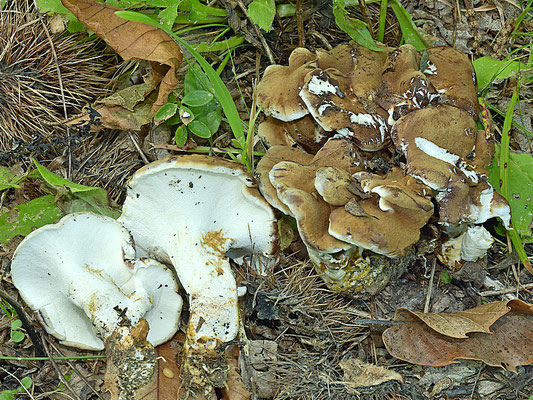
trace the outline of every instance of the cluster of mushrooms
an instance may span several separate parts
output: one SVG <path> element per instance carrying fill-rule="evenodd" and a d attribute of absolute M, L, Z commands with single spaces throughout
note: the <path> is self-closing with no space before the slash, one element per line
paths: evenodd
<path fill-rule="evenodd" d="M 256 169 L 260 194 L 253 179 L 242 165 L 216 157 L 185 155 L 160 160 L 137 171 L 129 183 L 127 197 L 119 220 L 88 213 L 69 214 L 56 224 L 45 226 L 29 234 L 16 249 L 11 266 L 13 283 L 48 332 L 67 345 L 93 350 L 107 350 L 114 376 L 106 377 L 115 398 L 134 398 L 134 392 L 152 380 L 155 361 L 153 347 L 171 338 L 178 329 L 182 305 L 177 280 L 188 295 L 188 321 L 182 377 L 206 396 L 225 384 L 227 368 L 219 347 L 235 339 L 239 333 L 238 288 L 228 260 L 250 255 L 273 257 L 278 251 L 277 223 L 271 206 L 296 219 L 299 233 L 318 272 L 332 289 L 354 297 L 373 294 L 382 288 L 419 239 L 421 230 L 432 218 L 449 238 L 440 251 L 441 260 L 451 265 L 483 256 L 493 240 L 481 223 L 498 216 L 508 228 L 511 216 L 508 204 L 487 182 L 486 170 L 495 149 L 485 131 L 476 129 L 478 106 L 474 71 L 468 57 L 449 47 L 437 47 L 418 53 L 411 45 L 375 52 L 352 43 L 314 53 L 299 47 L 291 53 L 288 66 L 270 65 L 258 87 L 258 100 L 268 117 L 260 126 L 259 134 L 270 147 Z"/>
<path fill-rule="evenodd" d="M 228 369 L 221 346 L 236 339 L 239 332 L 238 289 L 228 258 L 241 259 L 249 254 L 270 257 L 277 252 L 277 228 L 273 210 L 261 196 L 248 172 L 241 164 L 214 157 L 186 155 L 159 160 L 137 171 L 129 182 L 127 197 L 119 220 L 88 213 L 68 214 L 56 224 L 44 226 L 28 235 L 16 249 L 11 266 L 13 282 L 28 306 L 32 309 L 46 330 L 66 345 L 93 350 L 106 350 L 111 377 L 106 376 L 106 385 L 119 399 L 140 398 L 136 390 L 145 387 L 153 377 L 155 362 L 153 347 L 171 338 L 178 330 L 182 305 L 174 272 L 188 297 L 188 318 L 182 375 L 191 389 L 197 389 L 206 396 L 216 387 L 224 387 Z"/>
<path fill-rule="evenodd" d="M 258 88 L 258 103 L 268 117 L 259 127 L 259 134 L 269 149 L 256 168 L 259 187 L 266 200 L 275 208 L 295 218 L 300 235 L 318 272 L 331 289 L 355 297 L 367 296 L 378 292 L 412 252 L 413 245 L 419 241 L 422 228 L 429 222 L 437 225 L 445 238 L 438 257 L 452 268 L 483 256 L 494 240 L 481 223 L 498 216 L 509 229 L 510 207 L 488 182 L 486 168 L 492 160 L 494 148 L 490 135 L 476 126 L 479 110 L 474 69 L 467 56 L 450 47 L 435 47 L 420 52 L 410 45 L 373 51 L 349 42 L 329 51 L 319 50 L 313 53 L 303 48 L 296 48 L 289 57 L 289 66 L 273 65 L 267 68 Z"/>

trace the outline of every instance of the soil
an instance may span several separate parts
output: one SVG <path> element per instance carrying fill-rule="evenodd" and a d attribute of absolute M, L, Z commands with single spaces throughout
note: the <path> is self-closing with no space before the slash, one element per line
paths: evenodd
<path fill-rule="evenodd" d="M 533 282 L 533 278 L 514 255 L 509 257 L 505 238 L 499 237 L 486 258 L 474 263 L 466 263 L 459 271 L 451 271 L 432 256 L 414 261 L 402 276 L 394 280 L 379 294 L 366 300 L 350 300 L 329 291 L 315 273 L 298 240 L 282 255 L 279 263 L 265 278 L 235 264 L 235 273 L 248 290 L 242 304 L 245 332 L 257 350 L 255 361 L 240 360 L 240 374 L 253 398 L 292 399 L 527 399 L 533 395 L 533 366 L 521 367 L 514 373 L 476 361 L 465 361 L 445 367 L 436 368 L 413 365 L 390 357 L 380 337 L 399 306 L 415 311 L 450 312 L 471 308 L 486 302 L 517 298 L 532 303 L 533 295 L 530 290 L 516 288 Z M 302 1 L 302 10 L 295 17 L 283 18 L 276 17 L 271 32 L 263 34 L 264 44 L 247 19 L 233 20 L 232 27 L 244 34 L 251 45 L 238 48 L 231 63 L 221 75 L 232 93 L 244 120 L 248 120 L 254 82 L 271 62 L 286 64 L 291 51 L 303 42 L 311 50 L 330 47 L 349 41 L 349 37 L 336 26 L 330 1 Z M 148 143 L 169 144 L 169 133 L 150 130 L 134 136 L 125 132 L 103 131 L 96 134 L 80 131 L 66 154 L 55 154 L 26 146 L 22 155 L 1 161 L 5 165 L 28 169 L 30 157 L 35 157 L 45 165 L 54 162 L 54 172 L 80 183 L 105 188 L 117 206 L 123 201 L 128 177 L 144 164 L 136 143 L 150 161 L 173 152 L 150 147 Z M 410 0 L 402 2 L 419 26 L 436 39 L 435 43 L 453 46 L 475 58 L 486 56 L 501 59 L 532 38 L 525 36 L 512 41 L 509 36 L 520 11 L 515 0 L 485 2 L 474 0 L 457 1 Z M 16 399 L 108 399 L 104 383 L 105 361 L 92 359 L 63 362 L 12 360 L 0 362 L 0 391 L 19 387 L 22 377 L 32 377 L 31 394 L 17 394 Z M 25 357 L 90 354 L 59 345 L 55 339 L 42 330 L 13 287 L 9 274 L 10 259 L 20 239 L 16 239 L 5 245 L 0 245 L 0 294 L 30 320 L 24 323 L 26 339 L 16 344 L 10 338 L 11 319 L 0 310 L 0 351 L 2 356 Z M 356 388 L 351 379 L 351 362 L 354 358 L 388 368 L 400 374 L 402 380 Z M 21 203 L 46 193 L 46 188 L 30 179 L 21 189 L 2 193 L 0 209 L 4 212 Z M 507 110 L 515 80 L 506 80 L 493 85 L 486 99 L 500 110 Z M 385 43 L 397 47 L 401 42 L 401 34 L 397 20 L 389 8 Z M 377 31 L 379 3 L 372 3 L 364 13 L 358 8 L 349 6 L 350 16 L 361 18 L 367 14 L 373 31 Z M 511 146 L 514 150 L 533 153 L 531 140 L 514 127 L 511 131 Z M 521 102 L 524 108 L 516 120 L 531 132 L 533 115 L 531 100 Z M 521 86 L 521 98 L 532 99 L 532 84 Z M 496 132 L 501 132 L 504 119 L 493 115 Z M 238 2 L 221 0 L 218 6 L 234 8 Z M 230 140 L 223 133 L 217 143 L 222 147 Z M 524 31 L 532 32 L 531 20 L 521 26 Z M 487 278 L 500 285 L 496 288 L 487 286 Z M 67 160 L 70 155 L 77 161 L 68 167 Z M 533 246 L 527 245 L 526 250 L 531 260 Z M 529 56 L 524 49 L 514 55 Z M 298 30 L 298 18 L 304 30 Z"/>

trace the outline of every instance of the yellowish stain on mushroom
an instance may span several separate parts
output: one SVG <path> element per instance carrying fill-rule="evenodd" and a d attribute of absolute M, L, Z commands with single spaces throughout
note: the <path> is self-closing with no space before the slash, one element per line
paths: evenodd
<path fill-rule="evenodd" d="M 207 250 L 212 249 L 214 254 L 220 257 L 225 257 L 225 253 L 224 246 L 226 242 L 230 239 L 224 236 L 222 229 L 216 231 L 210 231 L 203 235 L 202 234 L 201 246 Z"/>

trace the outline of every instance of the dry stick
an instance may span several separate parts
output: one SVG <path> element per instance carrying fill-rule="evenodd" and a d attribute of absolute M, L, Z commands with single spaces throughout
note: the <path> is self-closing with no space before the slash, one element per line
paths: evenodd
<path fill-rule="evenodd" d="M 73 396 L 76 400 L 82 400 L 76 393 L 72 387 L 66 379 L 61 371 L 58 366 L 48 348 L 46 344 L 46 338 L 43 336 L 42 338 L 43 346 L 48 356 L 52 366 L 58 375 L 58 376 L 60 380 L 65 386 Z"/>
<path fill-rule="evenodd" d="M 61 95 L 64 117 L 66 120 L 68 117 L 65 98 L 64 90 L 61 73 L 54 44 L 50 35 L 48 28 L 43 20 L 40 12 L 39 11 L 38 16 L 44 31 L 48 39 L 56 67 L 56 71 L 58 76 L 58 81 Z M 67 178 L 71 180 L 72 170 L 71 140 L 70 131 L 70 127 L 66 124 L 67 137 L 67 141 L 68 173 Z M 34 0 L 34 4 L 37 10 L 39 10 L 36 0 Z"/>
<path fill-rule="evenodd" d="M 297 23 L 298 33 L 299 43 L 299 47 L 305 47 L 305 37 L 303 24 L 301 0 L 297 0 L 296 5 L 296 13 Z"/>
<path fill-rule="evenodd" d="M 36 399 L 35 398 L 28 390 L 23 384 L 21 380 L 15 375 L 10 372 L 6 369 L 0 366 L 0 370 L 4 371 L 5 373 L 14 379 L 19 383 L 20 387 L 24 389 L 24 390 L 32 400 Z M 10 396 L 9 394 L 6 396 Z M 6 397 L 9 398 L 11 397 Z"/>
<path fill-rule="evenodd" d="M 65 360 L 71 370 L 78 375 L 83 382 L 88 386 L 99 399 L 104 400 L 104 399 L 90 383 L 87 379 L 69 360 Z M 49 342 L 50 346 L 62 357 L 65 357 L 63 353 L 51 342 Z"/>
<path fill-rule="evenodd" d="M 133 136 L 131 132 L 128 132 L 129 137 L 132 142 L 134 145 L 134 146 L 138 152 L 142 160 L 145 164 L 149 164 L 150 162 L 140 147 L 136 140 Z"/>
<path fill-rule="evenodd" d="M 0 288 L 0 297 L 4 299 L 16 312 L 32 343 L 35 348 L 35 352 L 36 356 L 45 356 L 45 351 L 42 342 L 37 334 L 34 329 L 22 307 L 19 303 L 10 297 L 7 292 Z"/>
<path fill-rule="evenodd" d="M 248 20 L 250 21 L 256 33 L 262 44 L 271 64 L 275 64 L 275 61 L 272 52 L 267 43 L 256 24 L 249 18 L 246 8 L 243 3 L 242 0 L 238 0 L 237 2 L 239 6 Z"/>
<path fill-rule="evenodd" d="M 531 289 L 533 288 L 533 283 L 529 283 L 529 284 L 520 285 L 515 288 L 507 288 L 499 290 L 486 291 L 482 292 L 479 293 L 480 296 L 493 296 L 511 293 L 518 292 L 522 290 L 526 290 Z"/>
<path fill-rule="evenodd" d="M 424 313 L 425 313 L 429 312 L 430 302 L 432 294 L 432 288 L 434 279 L 436 263 L 436 257 L 434 257 L 433 260 L 432 265 L 431 272 L 428 285 L 428 291 L 427 291 L 425 303 L 424 308 Z"/>

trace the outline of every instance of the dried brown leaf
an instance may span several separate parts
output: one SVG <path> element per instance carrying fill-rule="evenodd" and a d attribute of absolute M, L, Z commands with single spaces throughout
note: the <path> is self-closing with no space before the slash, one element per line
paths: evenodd
<path fill-rule="evenodd" d="M 470 310 L 466 310 L 458 317 L 458 321 L 464 321 L 465 316 L 470 316 L 472 321 L 480 322 L 479 327 L 484 328 L 491 320 L 496 319 L 490 326 L 490 333 L 469 330 L 476 324 L 469 325 L 456 321 L 452 323 L 464 332 L 471 332 L 464 338 L 458 338 L 457 332 L 452 336 L 440 333 L 427 325 L 424 320 L 420 319 L 419 314 L 407 313 L 403 310 L 399 310 L 398 317 L 403 322 L 387 329 L 383 334 L 383 339 L 389 353 L 395 357 L 414 364 L 430 366 L 444 366 L 454 363 L 458 359 L 467 359 L 480 360 L 491 366 L 499 366 L 515 372 L 518 365 L 528 365 L 533 363 L 533 305 L 517 300 L 512 300 L 507 302 L 499 302 L 481 306 Z M 444 322 L 454 318 L 450 314 L 440 320 L 433 317 L 428 318 L 433 326 L 442 326 Z M 507 312 L 496 318 L 503 305 L 498 303 L 505 305 Z M 481 315 L 480 311 L 486 310 L 489 314 L 486 318 Z M 440 329 L 445 332 L 451 329 Z"/>
<path fill-rule="evenodd" d="M 141 59 L 151 61 L 154 71 L 154 76 L 161 76 L 161 80 L 157 99 L 153 106 L 153 112 L 166 103 L 169 93 L 175 89 L 178 83 L 175 72 L 182 62 L 182 55 L 179 45 L 163 31 L 158 28 L 140 22 L 128 21 L 115 15 L 115 11 L 123 10 L 95 0 L 62 0 L 63 5 L 69 9 L 85 26 L 105 41 L 125 60 L 134 59 Z M 166 66 L 166 72 L 162 70 L 158 63 Z"/>
<path fill-rule="evenodd" d="M 221 389 L 222 395 L 221 400 L 246 400 L 250 399 L 251 395 L 247 390 L 238 371 L 239 369 L 238 365 L 239 351 L 238 347 L 235 346 L 226 352 L 226 356 L 230 369 L 228 373 L 228 377 L 226 383 L 226 387 Z"/>

